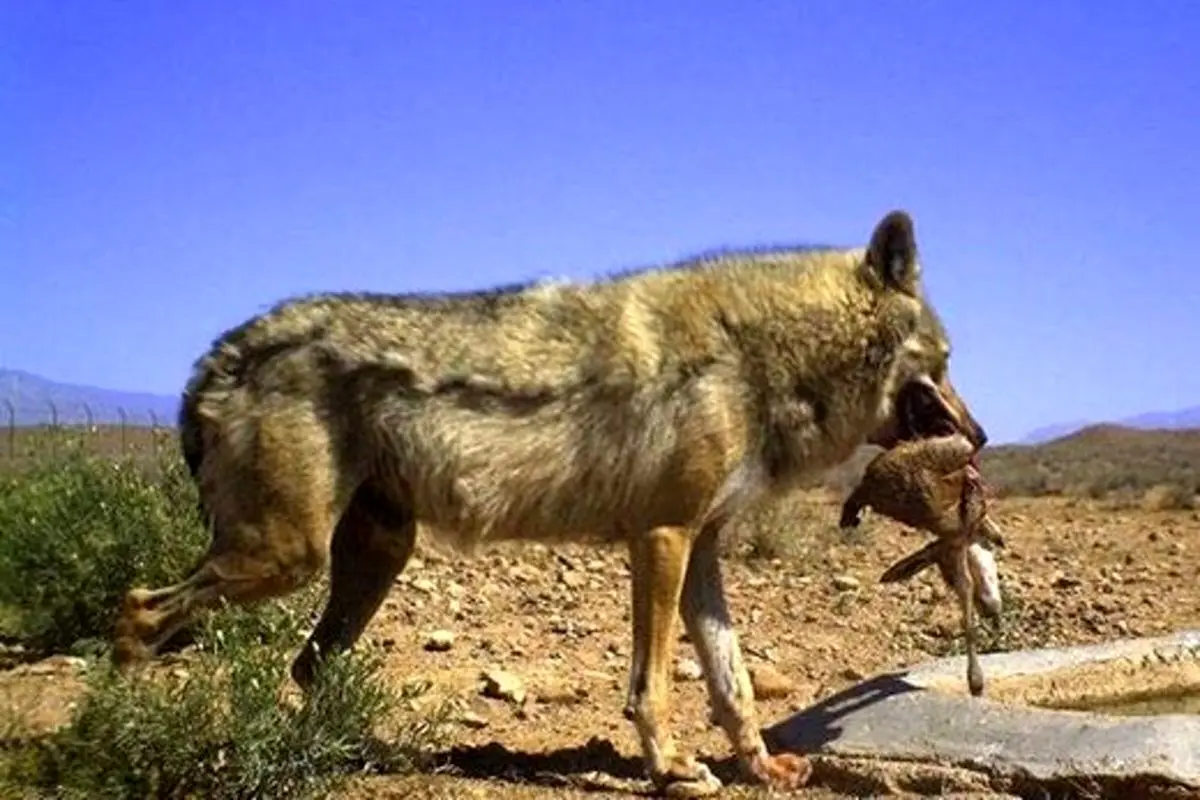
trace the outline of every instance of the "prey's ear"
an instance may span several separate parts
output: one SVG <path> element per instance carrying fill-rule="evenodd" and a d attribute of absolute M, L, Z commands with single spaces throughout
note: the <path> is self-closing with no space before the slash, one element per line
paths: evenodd
<path fill-rule="evenodd" d="M 866 258 L 869 266 L 886 285 L 908 291 L 914 290 L 918 275 L 917 249 L 912 218 L 903 210 L 896 210 L 887 214 L 875 227 L 868 246 Z"/>

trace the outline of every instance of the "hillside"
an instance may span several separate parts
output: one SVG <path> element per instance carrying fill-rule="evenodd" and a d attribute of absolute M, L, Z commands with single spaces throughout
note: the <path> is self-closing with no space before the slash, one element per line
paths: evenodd
<path fill-rule="evenodd" d="M 982 466 L 990 482 L 1004 493 L 1029 495 L 1065 493 L 1098 496 L 1121 491 L 1143 491 L 1154 486 L 1169 484 L 1194 492 L 1200 484 L 1200 429 L 1142 429 L 1121 425 L 1105 424 L 1089 426 L 1068 435 L 1037 445 L 1008 445 L 986 448 L 982 455 Z"/>
<path fill-rule="evenodd" d="M 156 416 L 159 424 L 174 424 L 178 408 L 178 397 L 106 389 L 97 387 L 57 382 L 25 371 L 0 368 L 0 424 L 8 424 L 8 410 L 4 405 L 5 401 L 11 403 L 15 411 L 15 423 L 21 426 L 49 424 L 52 420 L 51 404 L 57 409 L 59 423 L 76 425 L 87 423 L 89 410 L 94 424 L 120 424 L 122 409 L 130 425 L 151 425 Z"/>
<path fill-rule="evenodd" d="M 1098 424 L 1112 424 L 1128 428 L 1143 429 L 1181 429 L 1200 428 L 1200 405 L 1173 411 L 1158 411 L 1148 412 L 1107 422 L 1080 420 L 1051 424 L 1034 429 L 1020 440 L 1019 444 L 1040 444 L 1064 437 Z"/>

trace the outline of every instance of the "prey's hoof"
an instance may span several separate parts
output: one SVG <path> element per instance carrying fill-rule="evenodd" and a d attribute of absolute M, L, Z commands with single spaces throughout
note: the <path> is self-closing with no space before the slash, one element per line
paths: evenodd
<path fill-rule="evenodd" d="M 813 769 L 811 762 L 807 757 L 793 753 L 766 754 L 762 753 L 750 759 L 747 766 L 752 777 L 758 782 L 774 790 L 783 791 L 791 791 L 804 787 L 811 777 Z"/>
<path fill-rule="evenodd" d="M 722 789 L 721 781 L 715 777 L 707 766 L 690 758 L 677 758 L 666 771 L 651 778 L 664 798 L 696 798 L 713 796 Z"/>
<path fill-rule="evenodd" d="M 972 696 L 979 697 L 984 693 L 984 678 L 981 665 L 977 662 L 971 662 L 968 666 L 968 687 Z"/>
<path fill-rule="evenodd" d="M 989 607 L 979 602 L 977 609 L 980 615 L 992 629 L 996 633 L 1002 632 L 1003 628 L 1002 608 Z"/>

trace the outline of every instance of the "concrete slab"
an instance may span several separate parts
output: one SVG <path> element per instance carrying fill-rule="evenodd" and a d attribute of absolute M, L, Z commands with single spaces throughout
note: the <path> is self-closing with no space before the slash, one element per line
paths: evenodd
<path fill-rule="evenodd" d="M 982 657 L 988 688 L 985 698 L 972 698 L 965 692 L 965 657 L 943 658 L 905 671 L 874 676 L 775 725 L 766 733 L 775 748 L 807 753 L 943 764 L 975 770 L 995 779 L 994 786 L 1007 789 L 1035 784 L 1122 787 L 1115 796 L 1127 796 L 1132 784 L 1176 787 L 1185 796 L 1200 796 L 1200 715 L 1191 714 L 1127 717 L 1043 707 L 1087 703 L 1150 692 L 1200 690 L 1200 634 L 1200 630 L 1153 638 L 1125 640 L 1091 646 L 991 654 Z"/>

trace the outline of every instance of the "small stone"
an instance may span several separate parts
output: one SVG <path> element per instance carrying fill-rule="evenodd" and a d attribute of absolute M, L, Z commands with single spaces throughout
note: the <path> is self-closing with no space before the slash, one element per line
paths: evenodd
<path fill-rule="evenodd" d="M 587 580 L 585 574 L 579 571 L 573 570 L 564 570 L 560 576 L 560 581 L 566 586 L 571 589 L 578 589 L 585 585 Z"/>
<path fill-rule="evenodd" d="M 429 634 L 426 640 L 424 647 L 427 651 L 438 652 L 444 652 L 450 650 L 453 646 L 456 638 L 454 632 L 442 629 L 434 631 Z"/>
<path fill-rule="evenodd" d="M 436 590 L 436 586 L 433 581 L 427 578 L 420 578 L 412 581 L 412 587 L 418 591 L 427 594 L 432 594 Z"/>
<path fill-rule="evenodd" d="M 841 671 L 842 677 L 848 680 L 855 681 L 863 680 L 865 676 L 863 672 L 853 667 L 847 667 Z"/>
<path fill-rule="evenodd" d="M 520 678 L 514 674 L 503 670 L 491 669 L 482 673 L 484 696 L 519 704 L 523 703 L 526 697 L 526 691 Z"/>
<path fill-rule="evenodd" d="M 858 579 L 850 575 L 843 574 L 835 576 L 832 581 L 834 588 L 840 591 L 851 591 L 859 588 L 861 584 Z"/>
<path fill-rule="evenodd" d="M 702 668 L 695 660 L 688 658 L 681 658 L 675 666 L 674 675 L 676 681 L 693 681 L 698 680 L 703 677 L 703 672 Z"/>
<path fill-rule="evenodd" d="M 575 705 L 586 699 L 588 695 L 587 690 L 582 687 L 572 687 L 560 684 L 554 684 L 541 687 L 535 692 L 535 698 L 538 703 L 550 705 Z"/>
<path fill-rule="evenodd" d="M 784 698 L 791 694 L 794 689 L 793 683 L 777 669 L 768 664 L 761 664 L 749 668 L 749 673 L 755 697 L 762 699 L 769 699 Z"/>
<path fill-rule="evenodd" d="M 465 727 L 474 730 L 479 730 L 485 728 L 489 725 L 489 720 L 481 714 L 471 710 L 468 710 L 461 713 L 458 718 L 458 722 Z"/>
<path fill-rule="evenodd" d="M 1061 573 L 1056 573 L 1051 585 L 1057 589 L 1069 589 L 1079 586 L 1081 582 L 1076 576 L 1071 576 Z"/>

